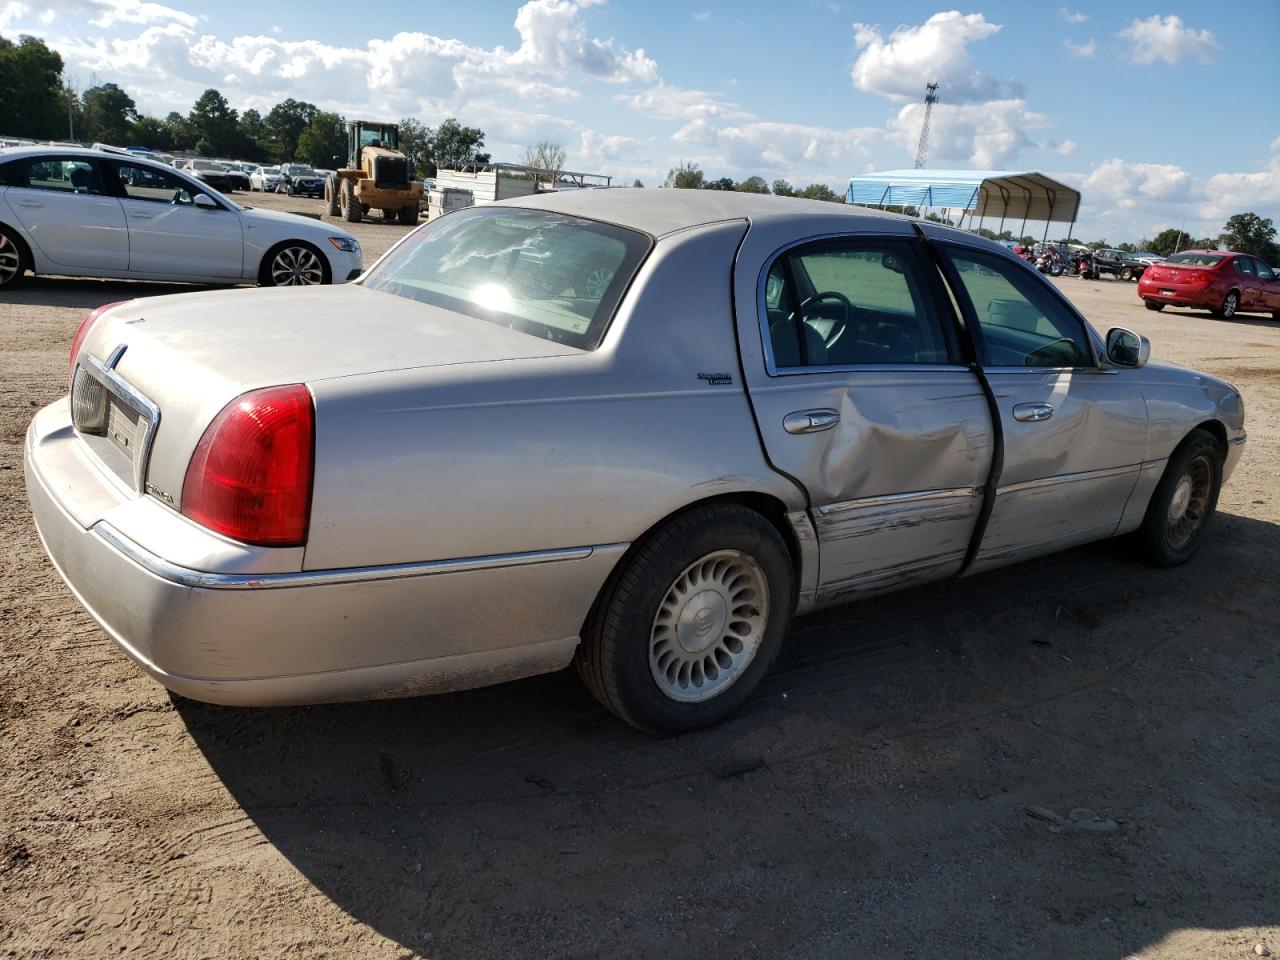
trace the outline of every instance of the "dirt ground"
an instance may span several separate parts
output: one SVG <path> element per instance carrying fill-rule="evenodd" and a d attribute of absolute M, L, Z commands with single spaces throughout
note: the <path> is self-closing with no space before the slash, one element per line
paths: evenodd
<path fill-rule="evenodd" d="M 67 347 L 83 313 L 102 303 L 172 287 L 44 278 L 2 295 L 0 314 L 0 956 L 228 958 L 948 957 L 1246 958 L 1261 944 L 1280 950 L 1280 322 L 1245 315 L 1225 323 L 1200 312 L 1142 310 L 1133 283 L 1061 281 L 1098 327 L 1124 323 L 1150 336 L 1155 354 L 1233 380 L 1245 393 L 1250 443 L 1196 559 L 1181 569 L 1154 571 L 1106 542 L 970 579 L 910 591 L 798 619 L 777 668 L 741 715 L 711 731 L 660 742 L 635 733 L 597 707 L 569 673 L 443 698 L 293 709 L 235 710 L 175 700 L 132 665 L 79 607 L 40 551 L 22 487 L 22 436 L 35 409 L 64 393 Z M 404 232 L 401 227 L 358 226 L 368 262 Z M 319 201 L 253 198 L 268 205 L 319 212 Z M 1110 822 L 1075 824 L 1077 807 Z"/>

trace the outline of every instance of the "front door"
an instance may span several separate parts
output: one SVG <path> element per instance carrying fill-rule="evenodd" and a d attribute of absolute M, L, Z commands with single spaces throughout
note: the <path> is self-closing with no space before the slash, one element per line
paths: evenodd
<path fill-rule="evenodd" d="M 47 259 L 57 266 L 86 269 L 112 274 L 122 274 L 127 270 L 129 253 L 127 227 L 120 201 L 106 191 L 95 159 L 83 156 L 38 155 L 18 161 L 16 183 L 6 192 L 6 199 L 30 237 Z"/>
<path fill-rule="evenodd" d="M 197 277 L 212 280 L 237 280 L 241 278 L 243 266 L 243 240 L 240 219 L 234 211 L 219 203 L 216 210 L 194 206 L 194 196 L 201 191 L 184 178 L 148 165 L 112 160 L 128 225 L 130 246 L 129 269 L 132 274 L 153 277 Z"/>
<path fill-rule="evenodd" d="M 1114 534 L 1142 467 L 1147 437 L 1146 403 L 1132 372 L 1098 363 L 1094 344 L 1081 320 L 1047 281 L 1002 257 L 963 244 L 937 243 L 967 322 L 974 325 L 974 340 L 998 408 L 1003 436 L 1003 461 L 991 514 L 971 571 L 981 570 Z"/>
<path fill-rule="evenodd" d="M 959 362 L 953 325 L 936 271 L 928 267 L 916 239 L 904 230 L 897 236 L 852 236 L 818 240 L 789 248 L 760 266 L 756 331 L 740 326 L 740 336 L 763 344 L 763 356 L 743 349 L 749 392 L 767 454 L 775 467 L 799 481 L 806 489 L 820 551 L 818 603 L 825 603 L 956 573 L 961 569 L 980 511 L 994 446 L 989 410 L 976 374 Z"/>

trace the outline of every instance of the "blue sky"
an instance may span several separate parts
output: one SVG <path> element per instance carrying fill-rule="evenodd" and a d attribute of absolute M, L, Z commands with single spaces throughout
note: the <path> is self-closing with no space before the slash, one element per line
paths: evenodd
<path fill-rule="evenodd" d="M 117 81 L 149 112 L 185 111 L 206 86 L 217 86 L 237 108 L 265 108 L 290 95 L 342 113 L 394 118 L 412 114 L 430 125 L 451 114 L 484 129 L 496 159 L 518 160 L 525 146 L 545 138 L 565 145 L 571 166 L 656 186 L 677 160 L 697 161 L 708 175 L 825 182 L 839 190 L 854 172 L 912 166 L 926 81 L 942 84 L 932 126 L 930 166 L 1041 170 L 1083 189 L 1080 235 L 1120 242 L 1185 222 L 1193 234 L 1215 234 L 1228 214 L 1250 209 L 1280 220 L 1280 10 L 1274 0 L 1245 0 L 1225 7 L 1181 2 L 1111 3 L 976 2 L 968 6 L 811 0 L 779 3 L 646 0 L 544 0 L 440 3 L 386 0 L 352 14 L 350 4 L 112 0 L 0 0 L 0 34 L 34 33 L 61 51 L 77 84 Z"/>

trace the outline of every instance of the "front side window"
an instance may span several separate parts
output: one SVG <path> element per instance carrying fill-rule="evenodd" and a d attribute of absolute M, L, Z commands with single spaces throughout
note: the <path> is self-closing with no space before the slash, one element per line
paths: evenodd
<path fill-rule="evenodd" d="M 78 158 L 32 157 L 13 162 L 8 185 L 69 193 L 99 195 L 103 193 L 101 182 L 97 169 L 91 161 Z"/>
<path fill-rule="evenodd" d="M 179 205 L 193 205 L 194 196 L 189 185 L 186 181 L 168 173 L 151 167 L 117 162 L 114 167 L 126 198 Z"/>
<path fill-rule="evenodd" d="M 981 361 L 988 366 L 1067 367 L 1092 366 L 1093 361 L 1083 325 L 1032 272 L 1022 265 L 981 251 L 948 245 L 941 248 L 970 300 L 980 327 L 984 354 Z"/>
<path fill-rule="evenodd" d="M 1256 275 L 1251 259 L 1247 257 L 1236 257 L 1233 262 L 1238 274 L 1251 277 Z"/>
<path fill-rule="evenodd" d="M 1276 276 L 1273 268 L 1261 261 L 1255 259 L 1253 262 L 1258 276 L 1261 280 L 1270 282 L 1275 280 Z"/>
<path fill-rule="evenodd" d="M 947 344 L 924 271 L 910 242 L 896 239 L 855 239 L 822 241 L 787 252 L 774 262 L 766 276 L 764 295 L 774 367 L 841 366 L 876 364 L 940 364 L 949 362 Z"/>
<path fill-rule="evenodd" d="M 599 343 L 627 285 L 649 248 L 649 238 L 641 233 L 594 221 L 541 211 L 484 206 L 450 214 L 417 231 L 372 269 L 362 283 L 368 288 L 439 306 L 465 315 L 584 350 L 594 349 Z"/>

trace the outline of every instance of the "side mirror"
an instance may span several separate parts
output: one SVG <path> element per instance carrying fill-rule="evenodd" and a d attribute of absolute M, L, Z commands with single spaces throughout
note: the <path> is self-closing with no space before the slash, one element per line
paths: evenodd
<path fill-rule="evenodd" d="M 202 193 L 197 193 L 193 198 L 193 205 L 198 208 L 208 210 L 215 210 L 219 209 L 215 201 L 208 196 Z"/>
<path fill-rule="evenodd" d="M 1141 368 L 1147 364 L 1150 354 L 1150 341 L 1145 337 L 1124 328 L 1117 327 L 1108 331 L 1106 338 L 1106 354 L 1109 361 L 1118 366 L 1133 368 Z"/>
<path fill-rule="evenodd" d="M 901 274 L 905 274 L 905 269 L 894 254 L 887 252 L 882 254 L 881 263 L 884 268 L 896 273 Z"/>

